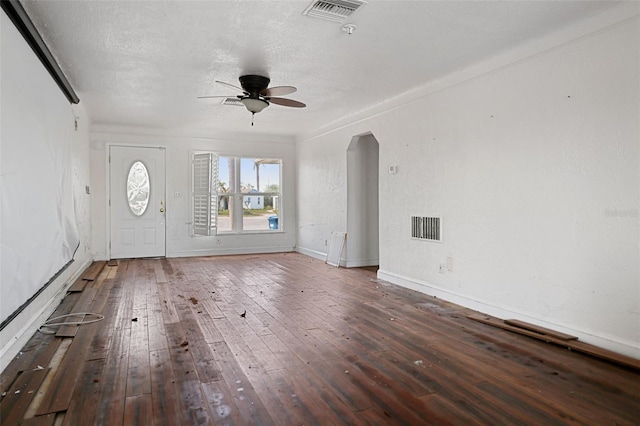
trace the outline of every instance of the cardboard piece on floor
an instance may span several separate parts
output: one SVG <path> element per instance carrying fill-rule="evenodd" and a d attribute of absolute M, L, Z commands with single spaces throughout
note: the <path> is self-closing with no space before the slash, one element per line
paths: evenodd
<path fill-rule="evenodd" d="M 345 243 L 346 237 L 346 233 L 332 232 L 331 237 L 329 243 L 329 248 L 327 254 L 326 263 L 330 265 L 339 267 L 342 257 L 343 250 Z"/>

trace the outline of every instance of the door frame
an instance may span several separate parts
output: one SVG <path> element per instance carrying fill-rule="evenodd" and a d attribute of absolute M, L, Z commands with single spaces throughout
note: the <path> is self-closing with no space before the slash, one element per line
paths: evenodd
<path fill-rule="evenodd" d="M 164 175 L 165 185 L 165 191 L 163 195 L 165 202 L 165 224 L 164 231 L 165 235 L 164 242 L 164 257 L 166 257 L 167 251 L 167 226 L 169 214 L 169 210 L 167 207 L 167 181 L 166 177 L 167 173 L 166 146 L 157 145 L 132 144 L 112 142 L 104 142 L 105 152 L 105 185 L 106 189 L 105 196 L 105 208 L 106 212 L 105 217 L 106 222 L 105 231 L 106 253 L 108 259 L 111 259 L 111 223 L 111 208 L 110 204 L 111 194 L 111 147 L 138 148 L 161 149 L 165 151 L 164 161 L 165 177 Z"/>

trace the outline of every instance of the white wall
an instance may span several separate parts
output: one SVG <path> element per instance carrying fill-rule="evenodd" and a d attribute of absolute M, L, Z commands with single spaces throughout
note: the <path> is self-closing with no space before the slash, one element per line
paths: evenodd
<path fill-rule="evenodd" d="M 177 257 L 222 254 L 293 251 L 295 246 L 296 230 L 294 174 L 295 146 L 293 139 L 272 137 L 243 136 L 236 139 L 192 138 L 176 135 L 135 134 L 135 130 L 104 127 L 96 128 L 92 134 L 91 153 L 91 177 L 93 192 L 92 214 L 93 220 L 92 245 L 96 259 L 108 259 L 109 225 L 107 202 L 108 163 L 107 156 L 110 145 L 160 146 L 166 148 L 166 181 L 167 187 L 166 212 L 166 257 Z M 282 170 L 283 178 L 282 186 L 283 198 L 280 202 L 279 231 L 270 233 L 224 234 L 210 237 L 190 236 L 190 155 L 191 151 L 212 151 L 220 155 L 283 158 Z M 176 190 L 182 194 L 179 198 L 174 197 Z"/>
<path fill-rule="evenodd" d="M 493 315 L 520 319 L 575 334 L 584 341 L 640 358 L 639 184 L 640 94 L 640 26 L 638 17 L 523 59 L 516 51 L 513 63 L 431 92 L 421 98 L 298 143 L 298 251 L 320 257 L 327 251 L 324 242 L 331 231 L 345 229 L 347 197 L 346 172 L 346 150 L 353 136 L 371 131 L 380 144 L 380 277 Z M 443 243 L 433 243 L 409 239 L 411 215 L 443 216 Z M 439 274 L 439 265 L 449 260 L 452 270 Z M 390 165 L 398 166 L 398 174 L 391 175 L 386 172 Z"/>

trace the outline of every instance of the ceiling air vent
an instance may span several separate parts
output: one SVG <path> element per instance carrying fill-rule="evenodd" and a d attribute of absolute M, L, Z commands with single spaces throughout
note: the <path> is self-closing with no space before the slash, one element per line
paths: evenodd
<path fill-rule="evenodd" d="M 226 99 L 225 97 L 221 103 L 223 105 L 243 106 L 243 104 L 239 98 L 235 97 L 227 97 Z"/>
<path fill-rule="evenodd" d="M 324 19 L 336 22 L 344 22 L 355 11 L 366 2 L 358 0 L 315 0 L 304 10 L 303 15 Z"/>

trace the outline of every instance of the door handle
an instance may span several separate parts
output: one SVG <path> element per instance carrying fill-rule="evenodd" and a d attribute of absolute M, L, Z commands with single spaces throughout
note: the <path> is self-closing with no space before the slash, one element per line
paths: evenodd
<path fill-rule="evenodd" d="M 160 210 L 161 213 L 164 213 L 165 211 L 165 209 L 161 207 Z"/>

